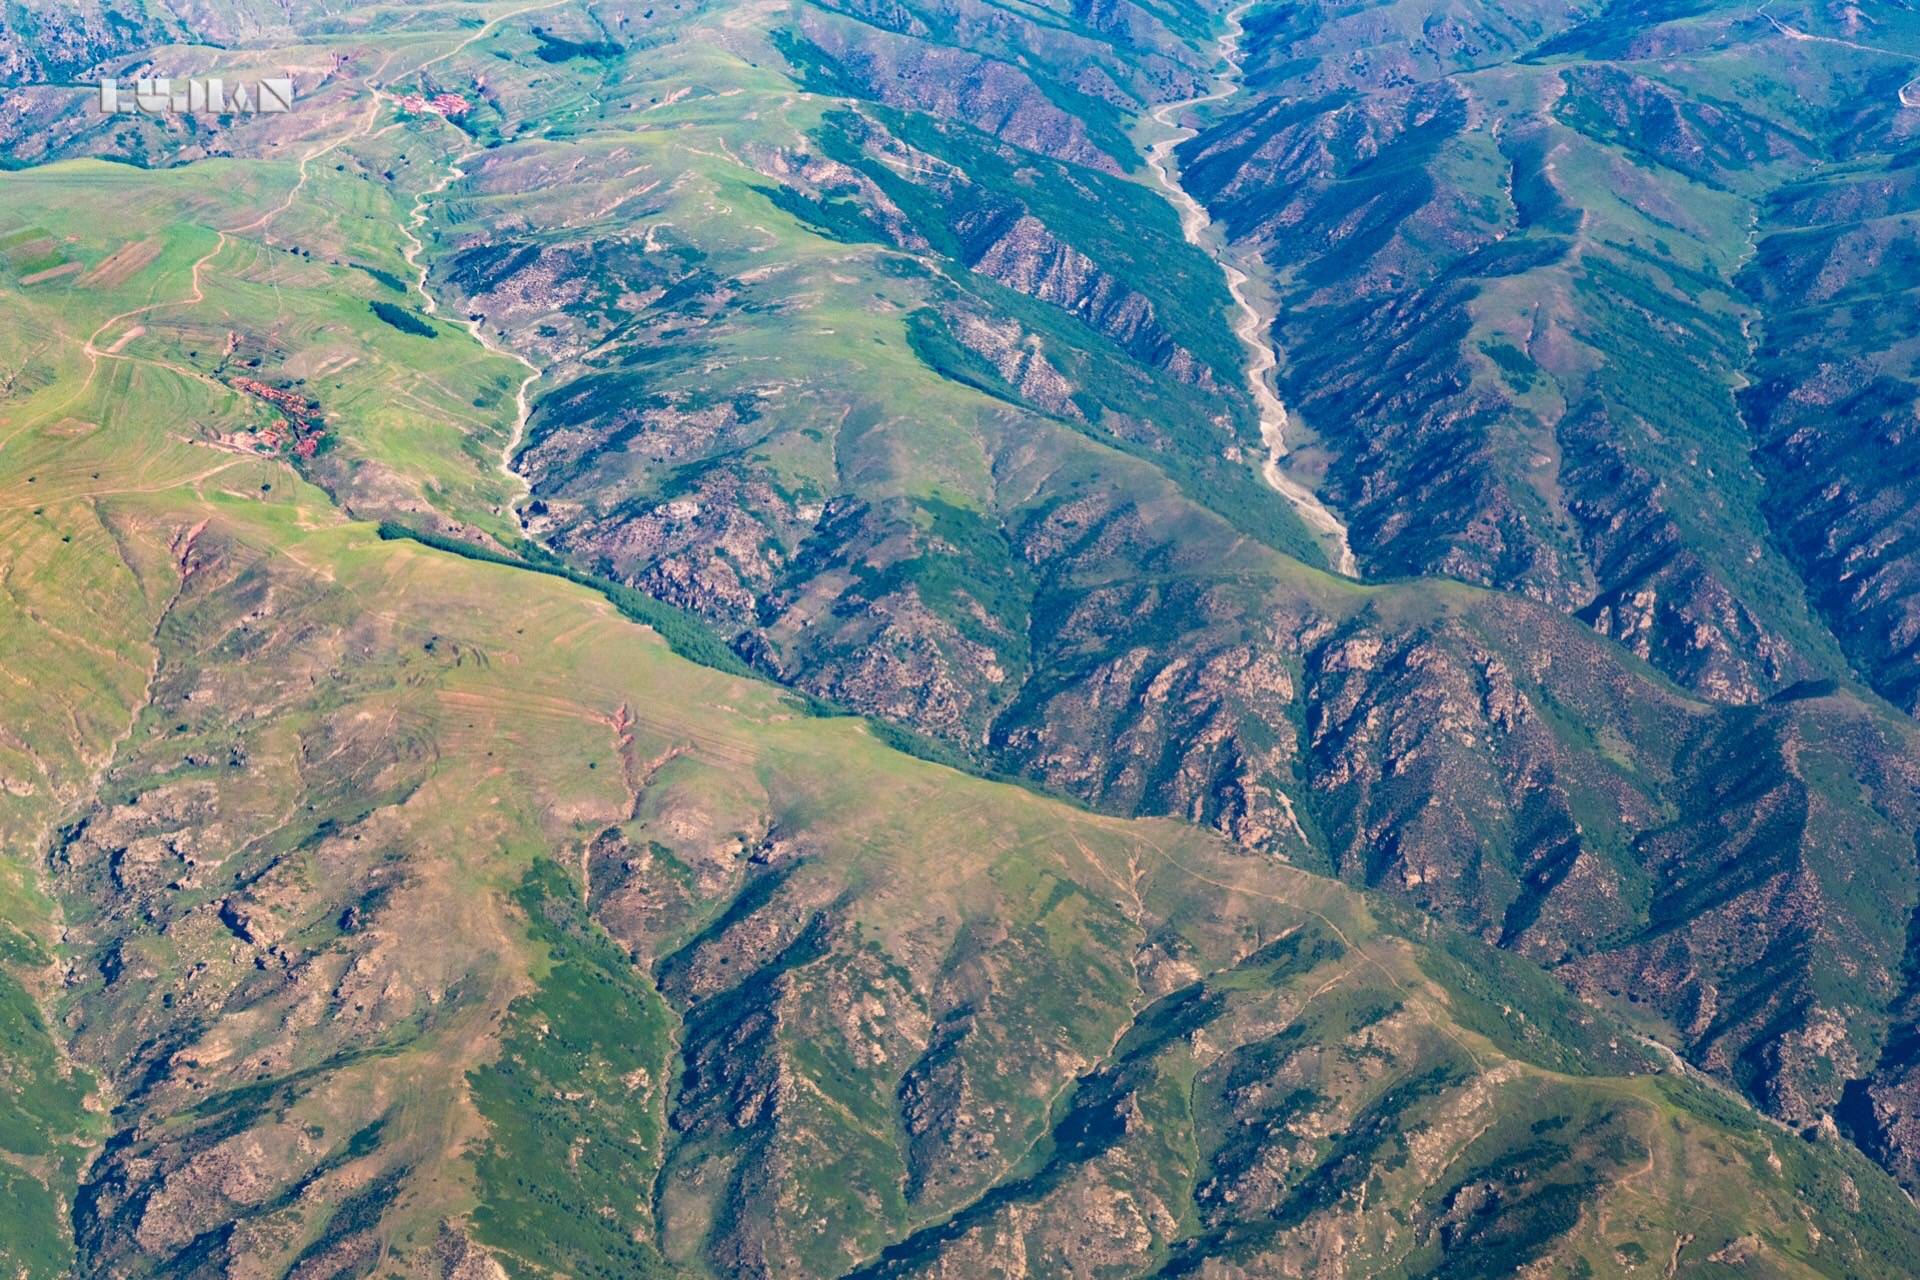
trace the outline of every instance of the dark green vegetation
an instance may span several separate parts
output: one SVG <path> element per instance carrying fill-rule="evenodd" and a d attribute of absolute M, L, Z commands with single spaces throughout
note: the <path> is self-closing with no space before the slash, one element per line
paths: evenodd
<path fill-rule="evenodd" d="M 385 323 L 404 333 L 429 338 L 437 337 L 437 330 L 413 311 L 382 300 L 373 300 L 368 304 L 373 313 Z"/>
<path fill-rule="evenodd" d="M 554 862 L 537 862 L 514 898 L 527 915 L 529 939 L 544 952 L 539 991 L 508 1007 L 497 1060 L 471 1073 L 473 1104 L 490 1125 L 486 1151 L 475 1161 L 481 1200 L 474 1216 L 474 1238 L 543 1269 L 581 1277 L 633 1277 L 668 1273 L 657 1251 L 643 1242 L 653 1235 L 649 1203 L 635 1171 L 657 1165 L 662 1147 L 671 1020 L 657 993 L 585 911 L 576 885 Z"/>
<path fill-rule="evenodd" d="M 8 82 L 203 60 L 325 67 L 286 117 L 100 120 L 65 89 L 9 93 L 0 224 L 0 959 L 0 1252 L 23 1275 L 791 1275 L 1908 1276 L 1920 1268 L 1911 1185 L 1920 1135 L 1920 739 L 1912 720 L 1912 118 L 1906 14 L 1682 6 L 1259 6 L 1246 11 L 1238 91 L 1197 108 L 1178 163 L 1277 312 L 1291 464 L 1345 522 L 1364 582 L 1327 573 L 1338 546 L 1272 486 L 1226 279 L 1144 163 L 1157 108 L 1210 89 L 1228 19 L 1208 6 L 558 4 L 118 3 L 8 8 L 0 58 Z M 467 98 L 456 118 L 400 108 L 411 91 Z"/>

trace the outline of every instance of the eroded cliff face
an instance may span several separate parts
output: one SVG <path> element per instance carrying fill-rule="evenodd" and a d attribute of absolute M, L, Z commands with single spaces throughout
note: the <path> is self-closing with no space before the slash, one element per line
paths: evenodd
<path fill-rule="evenodd" d="M 892 106 L 926 110 L 963 121 L 1016 146 L 1108 172 L 1119 172 L 1121 160 L 1089 138 L 1086 121 L 1057 105 L 1026 72 L 1005 61 L 914 37 L 926 31 L 897 33 L 840 20 L 809 8 L 794 31 L 834 65 L 835 75 L 852 88 Z"/>

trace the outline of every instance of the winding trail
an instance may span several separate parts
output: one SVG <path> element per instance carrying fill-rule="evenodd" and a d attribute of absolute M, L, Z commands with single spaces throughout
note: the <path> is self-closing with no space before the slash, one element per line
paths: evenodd
<path fill-rule="evenodd" d="M 121 349 L 138 334 L 130 329 L 108 347 L 98 345 L 107 333 L 123 321 L 162 310 L 204 303 L 203 272 L 236 235 L 261 230 L 294 205 L 309 179 L 312 162 L 352 140 L 370 133 L 380 105 L 377 94 L 359 128 L 307 150 L 298 162 L 295 183 L 280 202 L 245 224 L 215 229 L 216 239 L 212 247 L 192 264 L 189 274 L 190 292 L 184 297 L 151 302 L 108 317 L 83 340 L 82 353 L 90 363 L 85 379 L 64 402 L 69 408 L 90 390 L 104 358 L 151 364 L 224 390 L 223 386 L 201 372 L 162 360 L 137 357 Z M 143 334 L 145 326 L 134 326 Z"/>
<path fill-rule="evenodd" d="M 1782 36 L 1792 41 L 1829 44 L 1857 51 L 1920 64 L 1920 56 L 1861 43 L 1837 37 L 1812 34 L 1784 22 L 1766 11 L 1775 0 L 1762 0 L 1753 12 L 1755 16 L 1763 18 Z M 1904 109 L 1920 109 L 1920 76 L 1902 85 L 1896 92 L 1897 107 Z"/>
<path fill-rule="evenodd" d="M 1179 215 L 1185 239 L 1208 254 L 1223 271 L 1234 305 L 1233 332 L 1248 352 L 1247 385 L 1256 403 L 1262 441 L 1268 451 L 1261 470 L 1267 484 L 1290 501 L 1309 529 L 1329 545 L 1332 566 L 1347 577 L 1360 577 L 1345 525 L 1312 491 L 1285 473 L 1281 462 L 1289 452 L 1285 434 L 1291 422 L 1290 413 L 1275 391 L 1272 376 L 1279 360 L 1269 336 L 1275 315 L 1257 306 L 1248 288 L 1250 276 L 1230 260 L 1224 237 L 1216 232 L 1209 212 L 1181 183 L 1173 157 L 1174 148 L 1197 134 L 1197 128 L 1178 123 L 1178 117 L 1196 106 L 1228 99 L 1240 91 L 1240 42 L 1244 34 L 1243 16 L 1254 0 L 1245 0 L 1225 16 L 1226 28 L 1217 44 L 1217 54 L 1225 66 L 1208 93 L 1160 106 L 1149 115 L 1154 123 L 1172 132 L 1147 148 L 1146 163 Z"/>

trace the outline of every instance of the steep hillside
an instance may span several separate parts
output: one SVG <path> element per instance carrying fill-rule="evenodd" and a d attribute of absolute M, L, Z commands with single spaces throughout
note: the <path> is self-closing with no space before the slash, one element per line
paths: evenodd
<path fill-rule="evenodd" d="M 8 95 L 0 198 L 0 916 L 5 1256 L 26 1274 L 1108 1275 L 1913 1274 L 1920 1224 L 1894 1178 L 1916 1186 L 1920 744 L 1912 703 L 1904 155 L 1907 32 L 1736 12 L 1021 6 L 953 4 L 120 5 L 99 39 L 89 10 L 8 15 L 16 80 L 155 67 L 310 66 L 296 112 L 215 122 L 97 117 L 71 87 Z M 1247 370 L 1271 340 L 1292 434 L 1278 454 Z M 1172 199 L 1145 154 L 1194 122 L 1169 171 L 1213 218 Z M 1339 573 L 1316 504 L 1346 528 L 1361 578 Z"/>
<path fill-rule="evenodd" d="M 528 1275 L 976 1274 L 988 1254 L 1013 1271 L 1189 1272 L 1210 1258 L 1265 1272 L 1313 1260 L 1355 1274 L 1428 1274 L 1540 1259 L 1587 1269 L 1664 1256 L 1779 1275 L 1901 1275 L 1920 1254 L 1920 1223 L 1890 1182 L 1840 1142 L 1793 1137 L 1660 1059 L 1519 961 L 1184 826 L 1115 820 L 896 754 L 853 718 L 819 719 L 778 689 L 688 664 L 593 589 L 426 545 L 347 518 L 301 472 L 331 477 L 363 451 L 433 459 L 354 407 L 418 388 L 490 387 L 496 427 L 516 368 L 453 327 L 410 336 L 346 296 L 381 288 L 355 265 L 267 249 L 296 167 L 237 168 L 225 184 L 78 162 L 9 179 L 0 208 L 58 226 L 86 285 L 58 299 L 10 284 L 7 301 L 45 324 L 94 326 L 79 343 L 8 336 L 15 368 L 0 464 L 6 536 L 10 1035 L 6 1071 L 24 1104 L 6 1134 L 8 1260 L 25 1275 L 64 1275 L 69 1214 L 75 1274 Z M 277 331 L 290 359 L 331 341 L 302 419 L 193 342 L 247 318 L 250 292 L 285 277 Z M 147 274 L 105 272 L 131 232 L 161 242 Z M 353 178 L 309 178 L 303 196 L 353 192 Z M 104 196 L 121 221 L 79 212 Z"/>
<path fill-rule="evenodd" d="M 1602 33 L 1515 29 L 1505 71 L 1493 36 L 1440 53 L 1427 80 L 1274 53 L 1354 44 L 1345 28 L 1295 30 L 1258 11 L 1242 18 L 1240 89 L 1178 160 L 1242 255 L 1258 249 L 1281 300 L 1282 389 L 1295 411 L 1294 471 L 1323 480 L 1368 572 L 1443 574 L 1501 590 L 1474 594 L 1420 580 L 1364 592 L 1307 570 L 1325 555 L 1255 469 L 1262 452 L 1219 277 L 1134 154 L 1092 156 L 1051 135 L 1011 138 L 971 102 L 875 89 L 923 74 L 912 43 L 949 49 L 952 14 L 853 25 L 800 8 L 754 35 L 730 23 L 722 42 L 784 60 L 803 93 L 744 82 L 764 110 L 699 109 L 702 91 L 730 96 L 706 61 L 690 84 L 666 55 L 623 64 L 665 126 L 636 132 L 570 115 L 566 138 L 498 147 L 469 179 L 480 200 L 450 206 L 443 285 L 546 368 L 519 468 L 533 485 L 525 528 L 566 557 L 708 618 L 752 664 L 802 688 L 907 724 L 1116 811 L 1174 814 L 1416 903 L 1567 971 L 1579 988 L 1651 1006 L 1692 1054 L 1795 1123 L 1815 1124 L 1872 1068 L 1899 998 L 1915 889 L 1914 728 L 1849 680 L 1844 648 L 1768 524 L 1780 516 L 1734 392 L 1755 349 L 1747 209 L 1814 159 L 1808 111 L 1775 123 L 1715 99 L 1662 157 L 1637 151 L 1674 92 L 1579 55 Z M 1700 19 L 1703 66 L 1724 43 L 1803 44 Z M 1809 943 L 1829 929 L 1870 940 L 1864 957 Z M 1817 59 L 1776 73 L 1798 81 L 1859 71 Z M 693 60 L 708 38 L 698 19 L 670 47 Z M 1846 1027 L 1839 1057 L 1816 1027 Z M 1508 441 L 1468 462 L 1469 440 Z M 606 214 L 630 180 L 644 193 Z M 1758 101 L 1790 116 L 1786 90 Z"/>

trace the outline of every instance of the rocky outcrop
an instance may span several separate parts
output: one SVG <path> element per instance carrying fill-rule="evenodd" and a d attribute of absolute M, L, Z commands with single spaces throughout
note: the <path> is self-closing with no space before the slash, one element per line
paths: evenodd
<path fill-rule="evenodd" d="M 1779 195 L 1768 210 L 1769 230 L 1742 282 L 1766 315 L 1755 380 L 1740 402 L 1759 439 L 1757 457 L 1769 481 L 1767 513 L 1816 606 L 1833 629 L 1854 665 L 1884 696 L 1911 712 L 1920 710 L 1920 455 L 1920 395 L 1904 338 L 1915 317 L 1914 303 L 1899 283 L 1914 270 L 1912 235 L 1920 214 L 1920 186 L 1905 168 L 1812 179 Z"/>
<path fill-rule="evenodd" d="M 804 8 L 794 31 L 834 65 L 836 75 L 856 85 L 865 94 L 893 106 L 927 111 L 963 122 L 1016 146 L 1105 172 L 1122 172 L 1123 161 L 1093 141 L 1083 120 L 1058 106 L 1021 67 L 961 48 L 919 41 L 884 30 L 834 20 Z"/>
<path fill-rule="evenodd" d="M 1187 180 L 1242 243 L 1262 254 L 1286 294 L 1275 336 L 1288 358 L 1280 376 L 1287 400 L 1330 457 L 1322 490 L 1348 521 L 1360 560 L 1387 574 L 1439 574 L 1524 593 L 1576 614 L 1690 688 L 1718 699 L 1748 703 L 1835 668 L 1819 622 L 1795 600 L 1791 570 L 1765 538 L 1761 481 L 1729 389 L 1751 350 L 1729 279 L 1668 245 L 1663 256 L 1629 249 L 1595 222 L 1624 215 L 1569 202 L 1561 167 L 1608 165 L 1633 212 L 1707 246 L 1715 233 L 1687 212 L 1687 184 L 1794 163 L 1805 157 L 1794 131 L 1651 82 L 1593 67 L 1538 74 L 1494 103 L 1446 79 L 1308 99 L 1275 92 L 1181 147 Z M 1504 189 L 1480 200 L 1454 171 L 1468 129 L 1491 129 L 1509 166 Z M 1541 110 L 1578 131 L 1541 128 Z"/>
<path fill-rule="evenodd" d="M 1597 630 L 1701 693 L 1725 702 L 1750 703 L 1797 680 L 1814 677 L 1818 670 L 1735 594 L 1692 545 L 1673 513 L 1677 498 L 1670 486 L 1634 459 L 1604 407 L 1595 400 L 1568 413 L 1557 430 L 1564 460 L 1562 474 L 1570 514 L 1579 522 L 1594 577 L 1606 586 L 1577 613 Z"/>
<path fill-rule="evenodd" d="M 1061 307 L 1132 353 L 1155 365 L 1167 364 L 1177 356 L 1172 342 L 1157 322 L 1151 302 L 1099 269 L 1093 261 L 1056 238 L 1038 219 L 1026 213 L 1007 217 L 984 214 L 959 219 L 954 226 L 968 250 L 968 264 L 985 276 L 1020 292 Z"/>
<path fill-rule="evenodd" d="M 187 37 L 189 29 L 163 7 L 157 12 L 136 10 L 137 17 L 98 3 L 61 4 L 37 2 L 10 5 L 0 28 L 0 83 L 15 85 L 65 81 L 107 62 Z M 209 31 L 205 37 L 218 41 L 225 32 Z"/>

